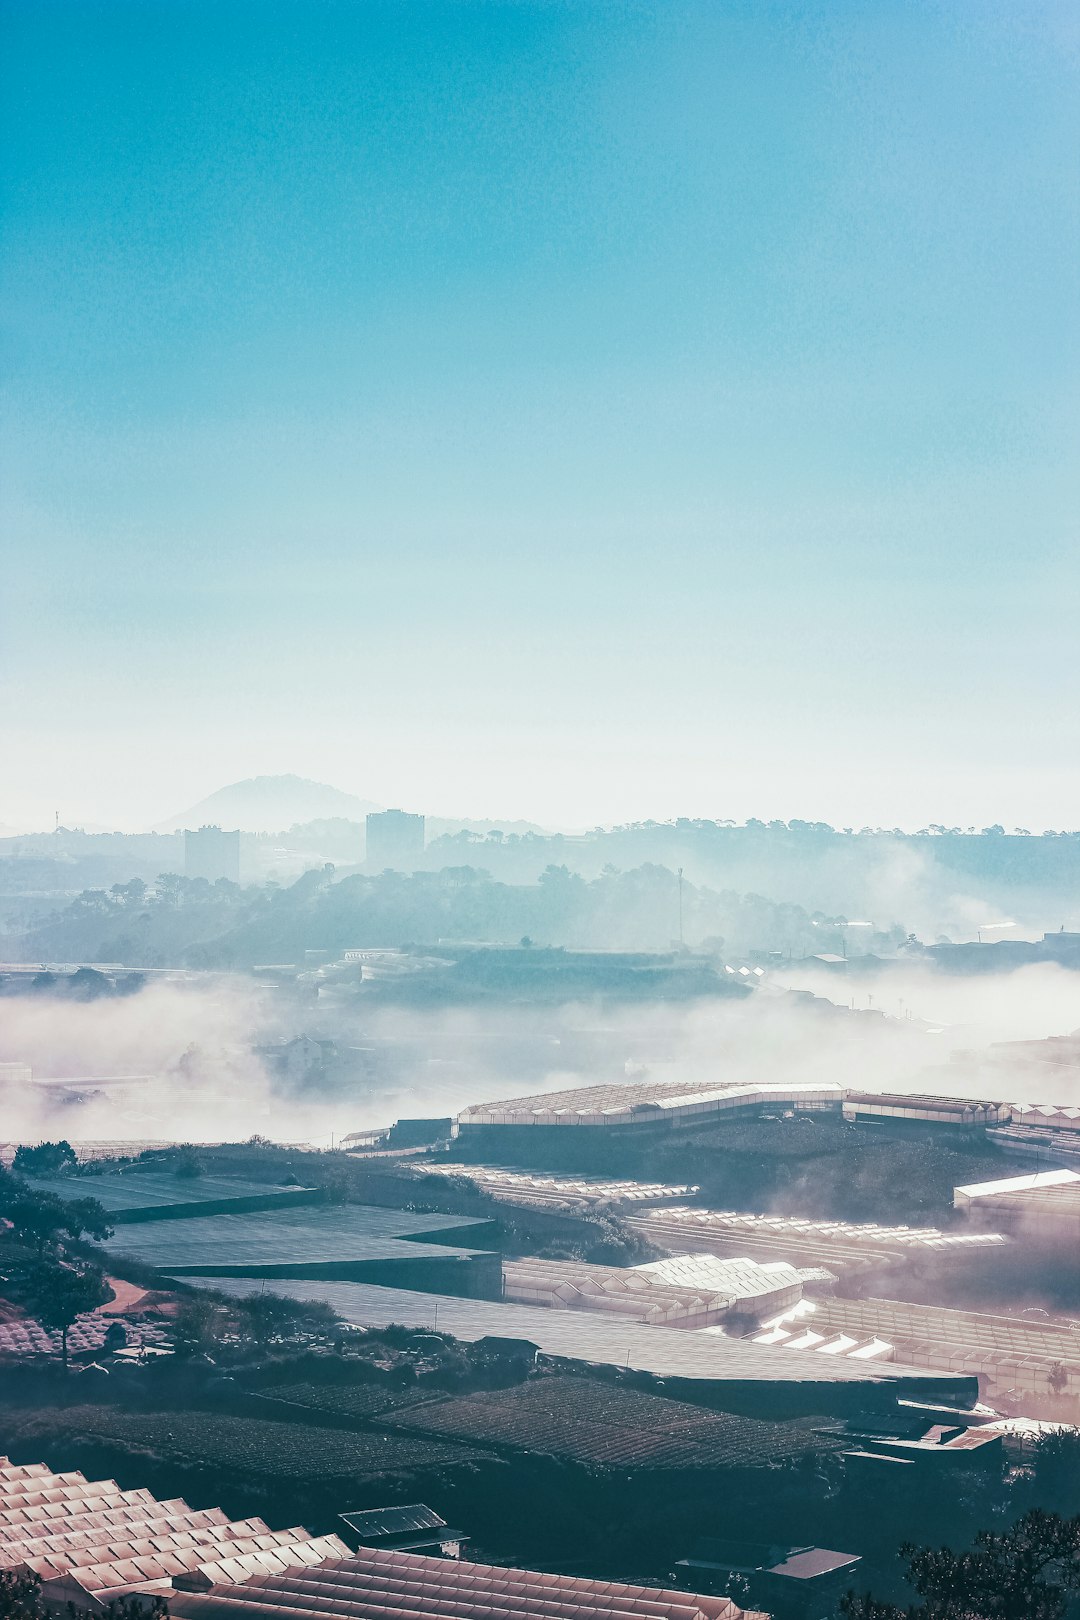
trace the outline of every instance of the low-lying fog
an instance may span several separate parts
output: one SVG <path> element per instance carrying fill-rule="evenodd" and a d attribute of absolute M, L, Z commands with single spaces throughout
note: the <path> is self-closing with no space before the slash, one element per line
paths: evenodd
<path fill-rule="evenodd" d="M 0 1080 L 0 1142 L 63 1135 L 72 1140 L 235 1140 L 258 1132 L 279 1140 L 317 1142 L 410 1115 L 448 1116 L 470 1103 L 584 1084 L 654 1077 L 691 1083 L 829 1081 L 872 1089 L 926 1091 L 1080 1105 L 1078 1072 L 988 1051 L 994 1042 L 1067 1034 L 1080 1026 L 1080 977 L 1048 965 L 997 976 L 947 977 L 916 969 L 869 978 L 792 973 L 767 982 L 746 1000 L 627 1006 L 491 1007 L 436 1011 L 287 1004 L 245 978 L 213 977 L 188 985 L 152 985 L 127 998 L 75 1004 L 37 996 L 6 998 L 0 1004 L 0 1061 L 32 1064 L 34 1084 Z M 290 1073 L 257 1048 L 302 1034 L 333 1044 L 323 1052 L 296 1053 Z M 37 1083 L 46 1078 L 146 1076 L 127 1086 L 60 1091 Z M 788 987 L 827 999 L 811 1003 L 786 993 Z"/>

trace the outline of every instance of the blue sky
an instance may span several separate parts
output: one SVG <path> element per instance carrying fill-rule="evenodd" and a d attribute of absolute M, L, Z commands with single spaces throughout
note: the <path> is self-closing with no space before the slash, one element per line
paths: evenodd
<path fill-rule="evenodd" d="M 0 824 L 148 825 L 231 779 L 288 770 L 432 813 L 515 815 L 570 826 L 656 815 L 817 816 L 839 823 L 1080 825 L 1080 547 L 1076 543 L 1080 25 L 1068 4 L 812 3 L 346 0 L 3 0 L 2 281 L 5 359 L 0 654 L 6 737 Z"/>

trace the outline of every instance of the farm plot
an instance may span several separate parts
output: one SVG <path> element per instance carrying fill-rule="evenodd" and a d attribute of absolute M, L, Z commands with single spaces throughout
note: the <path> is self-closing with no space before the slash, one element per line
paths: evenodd
<path fill-rule="evenodd" d="M 724 1469 L 761 1467 L 840 1449 L 840 1434 L 818 1432 L 810 1420 L 774 1422 L 708 1411 L 638 1391 L 578 1377 L 537 1378 L 514 1388 L 437 1401 L 374 1419 L 379 1425 L 518 1451 L 536 1452 L 611 1468 L 688 1469 Z"/>
<path fill-rule="evenodd" d="M 36 1433 L 52 1428 L 72 1437 L 105 1441 L 151 1453 L 160 1458 L 263 1479 L 343 1480 L 366 1476 L 407 1473 L 456 1464 L 478 1455 L 462 1445 L 387 1433 L 359 1433 L 328 1427 L 226 1415 L 216 1411 L 128 1412 L 104 1406 L 85 1406 L 37 1414 Z"/>
<path fill-rule="evenodd" d="M 286 1401 L 317 1413 L 326 1418 L 366 1419 L 389 1411 L 401 1409 L 432 1400 L 434 1392 L 429 1388 L 396 1389 L 378 1384 L 359 1384 L 349 1385 L 297 1383 L 288 1385 L 271 1385 L 259 1391 L 261 1395 Z"/>

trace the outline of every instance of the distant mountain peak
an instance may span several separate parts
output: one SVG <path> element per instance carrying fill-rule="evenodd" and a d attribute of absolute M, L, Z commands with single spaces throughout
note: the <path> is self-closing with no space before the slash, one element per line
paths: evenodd
<path fill-rule="evenodd" d="M 166 832 L 212 824 L 254 833 L 272 833 L 286 830 L 296 824 L 337 817 L 358 821 L 383 807 L 332 786 L 290 774 L 258 776 L 225 786 L 195 804 L 157 824 L 152 831 Z"/>

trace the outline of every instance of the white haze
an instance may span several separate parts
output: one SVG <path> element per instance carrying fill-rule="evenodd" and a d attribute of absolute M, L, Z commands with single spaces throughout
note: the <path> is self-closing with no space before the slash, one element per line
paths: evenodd
<path fill-rule="evenodd" d="M 63 1135 L 72 1140 L 238 1140 L 257 1132 L 283 1142 L 318 1141 L 411 1115 L 446 1116 L 473 1102 L 643 1076 L 698 1083 L 832 1081 L 863 1089 L 930 1090 L 1064 1104 L 1080 1104 L 1078 1072 L 1010 1060 L 1006 1067 L 986 1061 L 990 1042 L 1066 1033 L 1080 1026 L 1080 979 L 1052 966 L 1038 966 L 1001 976 L 948 978 L 917 969 L 876 979 L 792 976 L 790 983 L 837 1002 L 808 1005 L 768 984 L 748 999 L 622 1007 L 421 1009 L 301 1006 L 282 1003 L 242 978 L 217 977 L 186 986 L 156 985 L 125 998 L 73 1004 L 39 996 L 0 1001 L 0 1061 L 31 1063 L 35 1077 L 149 1075 L 149 1083 L 76 1103 L 59 1101 L 36 1087 L 8 1085 L 0 1091 L 0 1140 L 15 1141 Z M 269 1070 L 253 1049 L 257 1043 L 302 1032 L 395 1055 L 392 1076 L 349 1079 L 325 1086 L 291 1086 Z M 875 1011 L 846 1012 L 849 999 L 864 1009 L 871 994 Z"/>

